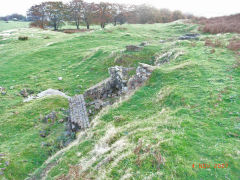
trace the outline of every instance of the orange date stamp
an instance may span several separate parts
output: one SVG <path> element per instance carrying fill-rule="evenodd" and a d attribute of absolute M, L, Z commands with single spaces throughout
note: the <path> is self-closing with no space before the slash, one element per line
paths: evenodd
<path fill-rule="evenodd" d="M 201 163 L 197 164 L 192 164 L 192 168 L 207 169 L 212 168 L 217 169 L 221 169 L 228 168 L 228 163 L 220 163 L 210 164 L 204 163 Z"/>

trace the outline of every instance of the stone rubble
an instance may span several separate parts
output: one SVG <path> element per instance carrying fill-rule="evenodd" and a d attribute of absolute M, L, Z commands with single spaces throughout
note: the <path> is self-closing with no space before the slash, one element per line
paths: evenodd
<path fill-rule="evenodd" d="M 139 63 L 139 65 L 137 69 L 136 70 L 136 75 L 135 75 L 129 79 L 127 86 L 128 90 L 132 90 L 135 89 L 140 86 L 147 80 L 148 80 L 151 75 L 153 71 L 156 67 L 149 65 L 141 63 Z"/>
<path fill-rule="evenodd" d="M 190 33 L 186 34 L 178 38 L 180 40 L 198 40 L 200 35 L 201 34 L 193 33 Z"/>
<path fill-rule="evenodd" d="M 171 50 L 173 51 L 169 51 L 165 53 L 158 55 L 155 56 L 155 60 L 154 64 L 157 66 L 159 66 L 165 63 L 169 63 L 169 62 L 174 60 L 178 58 L 179 56 L 183 55 L 183 52 L 181 51 L 175 50 Z"/>

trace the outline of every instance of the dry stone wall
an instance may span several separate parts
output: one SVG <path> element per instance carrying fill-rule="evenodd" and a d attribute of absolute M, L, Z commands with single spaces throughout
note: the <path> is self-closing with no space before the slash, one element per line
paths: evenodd
<path fill-rule="evenodd" d="M 73 131 L 76 131 L 80 129 L 85 129 L 89 127 L 89 121 L 87 112 L 85 103 L 84 96 L 82 95 L 78 95 L 71 98 L 70 97 L 69 104 L 69 122 Z"/>

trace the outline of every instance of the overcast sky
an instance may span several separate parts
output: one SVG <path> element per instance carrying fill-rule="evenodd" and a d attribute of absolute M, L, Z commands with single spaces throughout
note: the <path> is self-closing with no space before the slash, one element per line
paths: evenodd
<path fill-rule="evenodd" d="M 105 1 L 118 3 L 131 4 L 141 4 L 145 3 L 153 6 L 159 8 L 167 8 L 171 10 L 180 10 L 183 12 L 187 13 L 191 13 L 198 16 L 212 17 L 217 16 L 228 15 L 233 14 L 240 13 L 240 4 L 239 0 L 87 0 L 85 1 L 92 2 L 96 2 Z M 44 1 L 51 1 L 49 0 L 0 0 L 0 16 L 3 16 L 14 13 L 19 13 L 25 15 L 28 8 L 30 8 L 32 5 L 37 4 Z M 61 0 L 64 2 L 69 2 L 69 0 Z M 56 1 L 58 0 L 54 0 L 52 1 Z"/>

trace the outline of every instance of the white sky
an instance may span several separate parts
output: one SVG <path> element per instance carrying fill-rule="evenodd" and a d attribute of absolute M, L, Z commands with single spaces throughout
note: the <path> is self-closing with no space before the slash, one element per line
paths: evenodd
<path fill-rule="evenodd" d="M 105 1 L 118 3 L 131 4 L 141 4 L 146 3 L 158 8 L 167 8 L 171 10 L 180 10 L 183 12 L 187 13 L 191 13 L 198 16 L 202 16 L 209 17 L 227 15 L 233 14 L 240 13 L 240 0 L 130 0 L 85 0 L 88 2 L 96 2 Z M 9 14 L 16 13 L 26 15 L 26 12 L 32 5 L 37 4 L 44 1 L 52 1 L 50 0 L 0 0 L 0 16 L 4 16 Z M 64 2 L 68 2 L 70 0 L 61 0 Z M 51 0 L 54 1 L 58 1 L 56 0 Z"/>

